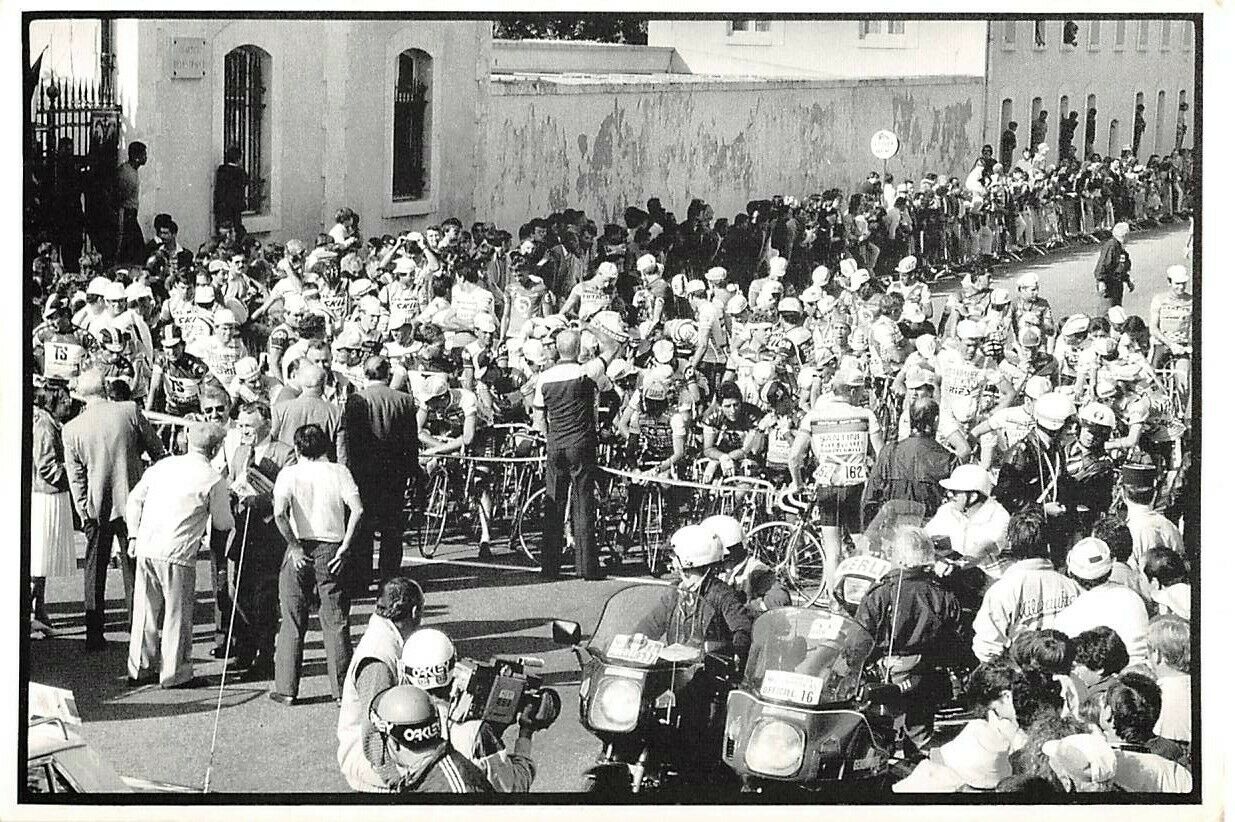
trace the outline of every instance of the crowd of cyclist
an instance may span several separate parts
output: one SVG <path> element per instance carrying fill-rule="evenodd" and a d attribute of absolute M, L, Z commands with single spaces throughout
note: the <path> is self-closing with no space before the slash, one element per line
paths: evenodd
<path fill-rule="evenodd" d="M 834 581 L 839 562 L 861 549 L 858 538 L 889 502 L 916 504 L 929 531 L 983 569 L 991 589 L 1025 557 L 1006 553 L 1009 515 L 1040 514 L 1048 560 L 1063 568 L 1074 545 L 1111 514 L 1128 519 L 1134 539 L 1129 573 L 1149 602 L 1179 612 L 1188 599 L 1142 577 L 1152 548 L 1183 549 L 1178 523 L 1196 552 L 1190 515 L 1192 301 L 1183 264 L 1144 277 L 1161 288 L 1145 318 L 1116 307 L 1096 315 L 1046 301 L 1034 272 L 994 287 L 991 270 L 999 260 L 1098 235 L 1119 220 L 1143 226 L 1187 216 L 1187 194 L 1175 170 L 1164 200 L 1159 171 L 1116 159 L 1051 168 L 1030 153 L 1007 174 L 986 150 L 967 180 L 882 181 L 874 173 L 847 201 L 838 189 L 800 201 L 788 196 L 755 201 L 729 224 L 698 199 L 681 222 L 655 199 L 602 229 L 571 208 L 522 225 L 516 238 L 485 223 L 465 227 L 454 218 L 421 231 L 363 239 L 357 213 L 340 208 L 335 226 L 311 243 L 262 244 L 227 227 L 194 252 L 181 245 L 173 217 L 160 214 L 144 266 L 117 269 L 90 252 L 68 262 L 48 243 L 35 258 L 33 372 L 47 390 L 65 389 L 85 368 L 101 371 L 109 397 L 175 418 L 223 422 L 244 403 L 278 404 L 297 395 L 296 371 L 309 362 L 327 371 L 322 397 L 339 404 L 370 379 L 364 363 L 375 354 L 390 362 L 390 385 L 416 399 L 422 456 L 494 453 L 499 429 L 532 423 L 537 375 L 557 361 L 556 338 L 567 328 L 580 333 L 579 361 L 600 389 L 599 425 L 611 466 L 686 483 L 665 485 L 665 535 L 692 522 L 688 493 L 745 477 L 777 491 L 786 511 L 811 516 L 823 542 L 821 583 Z M 1007 647 L 1014 624 L 978 629 L 974 646 Z M 621 528 L 608 549 L 619 563 L 634 535 Z M 940 302 L 938 277 L 949 269 L 963 275 Z M 479 546 L 487 555 L 492 537 L 482 523 Z M 1147 533 L 1176 535 L 1157 545 Z"/>

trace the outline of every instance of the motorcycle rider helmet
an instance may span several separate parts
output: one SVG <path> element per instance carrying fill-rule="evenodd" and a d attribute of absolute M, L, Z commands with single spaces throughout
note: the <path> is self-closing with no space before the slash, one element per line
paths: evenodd
<path fill-rule="evenodd" d="M 710 529 L 700 525 L 687 525 L 678 529 L 671 538 L 671 547 L 682 569 L 686 570 L 706 568 L 723 560 L 724 550 L 720 537 Z"/>
<path fill-rule="evenodd" d="M 442 688 L 449 684 L 456 660 L 456 651 L 452 641 L 441 631 L 431 628 L 423 628 L 414 632 L 405 642 L 401 656 L 400 664 L 403 682 L 427 690 Z"/>
<path fill-rule="evenodd" d="M 719 514 L 708 517 L 701 522 L 701 526 L 710 530 L 720 539 L 724 551 L 727 556 L 736 548 L 740 548 L 744 545 L 745 535 L 743 525 L 735 518 L 728 515 Z"/>
<path fill-rule="evenodd" d="M 1050 392 L 1035 401 L 1033 410 L 1035 421 L 1040 427 L 1050 431 L 1057 431 L 1063 427 L 1068 419 L 1076 413 L 1075 405 L 1070 398 L 1059 392 Z"/>
<path fill-rule="evenodd" d="M 445 737 L 440 714 L 431 697 L 422 688 L 412 685 L 405 684 L 393 686 L 381 692 L 372 701 L 369 712 L 370 721 L 383 736 L 393 740 L 400 747 L 416 750 L 432 748 L 443 742 Z"/>

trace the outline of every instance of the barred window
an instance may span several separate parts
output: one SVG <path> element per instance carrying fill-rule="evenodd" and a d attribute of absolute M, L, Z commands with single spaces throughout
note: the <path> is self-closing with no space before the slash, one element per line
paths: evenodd
<path fill-rule="evenodd" d="M 398 69 L 394 95 L 392 186 L 392 197 L 395 201 L 420 199 L 426 196 L 429 189 L 430 148 L 429 140 L 431 116 L 432 58 L 425 52 L 418 49 L 409 49 L 398 55 Z"/>
<path fill-rule="evenodd" d="M 228 52 L 224 57 L 223 126 L 224 148 L 237 148 L 241 154 L 240 165 L 248 175 L 249 183 L 246 195 L 245 213 L 258 214 L 269 212 L 270 138 L 269 108 L 266 97 L 271 69 L 271 55 L 256 45 L 242 45 Z"/>

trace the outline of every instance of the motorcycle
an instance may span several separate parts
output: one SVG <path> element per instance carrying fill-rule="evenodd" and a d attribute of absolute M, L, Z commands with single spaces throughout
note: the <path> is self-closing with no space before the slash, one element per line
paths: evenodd
<path fill-rule="evenodd" d="M 875 641 L 861 625 L 842 612 L 789 606 L 770 610 L 755 621 L 752 646 L 740 686 L 729 693 L 722 759 L 743 780 L 744 790 L 764 792 L 786 789 L 817 791 L 860 780 L 867 785 L 892 776 L 891 756 L 898 740 L 893 715 L 881 706 L 881 689 L 866 687 L 872 676 L 865 670 Z"/>
<path fill-rule="evenodd" d="M 727 682 L 733 668 L 732 656 L 706 642 L 704 648 L 668 643 L 643 632 L 649 630 L 647 616 L 672 604 L 678 589 L 655 584 L 632 585 L 613 594 L 604 606 L 595 633 L 584 642 L 579 623 L 557 619 L 552 624 L 555 643 L 572 646 L 582 670 L 579 698 L 580 723 L 604 744 L 595 764 L 586 774 L 586 792 L 633 795 L 691 784 L 714 784 L 719 775 L 719 747 L 699 743 L 708 726 L 719 731 L 722 721 L 711 717 L 723 710 L 724 695 L 711 685 Z"/>

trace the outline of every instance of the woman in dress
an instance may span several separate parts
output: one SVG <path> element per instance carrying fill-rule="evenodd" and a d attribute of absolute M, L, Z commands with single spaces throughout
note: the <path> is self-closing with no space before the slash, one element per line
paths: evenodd
<path fill-rule="evenodd" d="M 32 621 L 32 635 L 42 638 L 52 634 L 44 600 L 46 579 L 73 575 L 76 569 L 73 536 L 72 508 L 61 437 L 61 425 L 71 415 L 71 403 L 66 388 L 59 382 L 42 380 L 36 376 L 33 407 L 31 523 L 30 558 Z"/>

